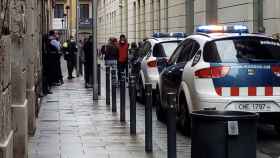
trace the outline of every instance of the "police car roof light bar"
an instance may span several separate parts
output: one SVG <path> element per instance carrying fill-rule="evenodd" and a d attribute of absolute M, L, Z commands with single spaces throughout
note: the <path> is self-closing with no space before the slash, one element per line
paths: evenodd
<path fill-rule="evenodd" d="M 200 26 L 196 28 L 196 32 L 201 33 L 241 33 L 239 34 L 244 33 L 249 33 L 249 31 L 247 27 L 243 25 L 224 26 L 220 25 L 202 25 L 204 26 Z"/>
<path fill-rule="evenodd" d="M 187 37 L 187 34 L 183 32 L 174 32 L 168 33 L 156 32 L 154 33 L 153 33 L 152 37 L 157 38 L 168 38 L 172 37 L 177 38 L 183 38 Z"/>

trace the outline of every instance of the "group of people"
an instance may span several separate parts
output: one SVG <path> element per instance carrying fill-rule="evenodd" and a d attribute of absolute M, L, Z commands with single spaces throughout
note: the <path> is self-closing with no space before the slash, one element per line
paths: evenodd
<path fill-rule="evenodd" d="M 59 33 L 55 31 L 49 31 L 49 33 L 43 37 L 43 54 L 42 58 L 43 66 L 43 93 L 46 94 L 51 94 L 51 87 L 54 86 L 58 86 L 64 84 L 62 71 L 61 66 L 61 57 L 64 56 L 64 58 L 67 62 L 68 75 L 68 79 L 72 79 L 74 78 L 72 74 L 74 69 L 76 66 L 77 53 L 78 49 L 77 50 L 77 45 L 73 37 L 71 36 L 69 40 L 68 40 L 62 44 L 61 43 L 59 39 Z"/>
<path fill-rule="evenodd" d="M 92 87 L 93 75 L 93 52 L 92 54 L 93 39 L 91 35 L 83 41 L 76 42 L 72 35 L 69 40 L 66 41 L 61 44 L 58 32 L 54 31 L 50 31 L 47 35 L 44 36 L 43 49 L 43 90 L 44 94 L 51 94 L 51 86 L 59 86 L 64 83 L 63 76 L 61 68 L 61 57 L 63 56 L 67 63 L 68 77 L 69 80 L 74 79 L 73 72 L 75 68 L 77 71 L 77 66 L 79 66 L 80 71 L 76 74 L 83 75 L 83 69 L 81 64 L 84 64 L 84 73 L 86 89 Z M 135 57 L 138 49 L 136 43 L 132 43 L 130 49 L 125 35 L 121 35 L 119 39 L 112 37 L 109 39 L 107 44 L 102 46 L 100 50 L 100 56 L 104 56 L 105 64 L 106 65 L 118 70 L 118 78 L 120 78 L 121 72 L 125 72 L 127 78 L 128 74 L 128 70 L 129 54 Z M 77 64 L 77 53 L 80 49 L 80 65 Z"/>
<path fill-rule="evenodd" d="M 114 69 L 118 69 L 118 78 L 120 78 L 121 72 L 125 72 L 126 76 L 128 76 L 128 59 L 129 45 L 128 43 L 125 35 L 121 35 L 119 39 L 119 41 L 117 38 L 113 37 L 111 37 L 106 45 L 102 46 L 101 50 L 101 54 L 104 55 L 105 65 L 108 66 L 112 67 Z"/>

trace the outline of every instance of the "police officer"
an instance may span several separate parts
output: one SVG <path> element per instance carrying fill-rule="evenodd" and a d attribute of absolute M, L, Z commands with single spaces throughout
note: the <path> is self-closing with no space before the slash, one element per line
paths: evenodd
<path fill-rule="evenodd" d="M 60 73 L 59 75 L 59 70 L 60 66 L 58 60 L 60 60 L 59 56 L 61 55 L 59 54 L 60 48 L 60 43 L 57 39 L 57 35 L 55 31 L 51 31 L 50 30 L 49 35 L 47 42 L 47 63 L 46 65 L 48 70 L 47 74 L 48 82 L 49 86 L 51 86 L 56 83 L 58 82 L 59 78 L 61 78 Z"/>

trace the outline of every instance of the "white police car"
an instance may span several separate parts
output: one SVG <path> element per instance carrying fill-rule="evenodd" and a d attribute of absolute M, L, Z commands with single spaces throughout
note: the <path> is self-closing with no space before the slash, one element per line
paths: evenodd
<path fill-rule="evenodd" d="M 186 37 L 186 34 L 181 32 L 176 32 L 174 33 L 154 33 L 152 37 L 152 38 L 147 39 L 144 44 L 144 48 L 145 52 L 144 53 L 145 55 L 142 60 L 139 72 L 139 78 L 137 86 L 138 93 L 137 95 L 139 96 L 140 100 L 144 100 L 144 96 L 145 96 L 144 92 L 145 84 L 147 83 L 151 83 L 153 88 L 153 96 L 155 96 L 156 88 L 158 84 L 159 76 L 160 72 L 166 67 L 167 60 L 168 60 L 170 56 L 177 47 L 182 40 Z"/>
<path fill-rule="evenodd" d="M 279 132 L 280 122 L 280 42 L 266 36 L 254 34 L 249 34 L 247 27 L 238 25 L 234 26 L 213 26 L 201 26 L 196 29 L 197 33 L 186 38 L 178 47 L 172 55 L 168 63 L 168 67 L 162 72 L 159 80 L 160 96 L 157 98 L 160 102 L 157 107 L 157 115 L 160 120 L 165 117 L 164 113 L 167 106 L 167 94 L 172 92 L 177 94 L 177 114 L 179 123 L 186 133 L 190 131 L 190 118 L 189 114 L 193 111 L 205 109 L 255 112 L 260 114 L 260 121 L 273 124 Z"/>

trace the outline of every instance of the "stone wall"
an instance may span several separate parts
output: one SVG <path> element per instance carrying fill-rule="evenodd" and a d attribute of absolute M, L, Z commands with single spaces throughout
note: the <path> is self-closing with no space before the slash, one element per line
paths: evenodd
<path fill-rule="evenodd" d="M 42 3 L 48 1 L 38 0 L 1 0 L 0 11 L 0 29 L 3 30 L 0 34 L 0 158 L 24 158 L 28 157 L 28 134 L 34 134 L 36 127 L 36 117 L 35 112 L 38 105 L 38 98 L 40 94 L 41 72 L 41 38 L 42 30 L 41 23 L 42 14 L 41 16 Z"/>
<path fill-rule="evenodd" d="M 240 24 L 247 25 L 251 32 L 258 32 L 263 26 L 265 29 L 267 34 L 270 35 L 280 33 L 280 28 L 278 27 L 280 24 L 280 0 L 171 0 L 104 0 L 98 0 L 98 43 L 99 47 L 107 41 L 110 36 L 114 36 L 118 37 L 121 33 L 128 35 L 129 42 L 142 40 L 144 38 L 151 35 L 151 33 L 156 31 L 167 32 L 165 31 L 174 32 L 183 31 L 188 33 L 192 33 L 195 26 L 209 24 L 226 24 L 230 25 L 235 24 Z"/>

